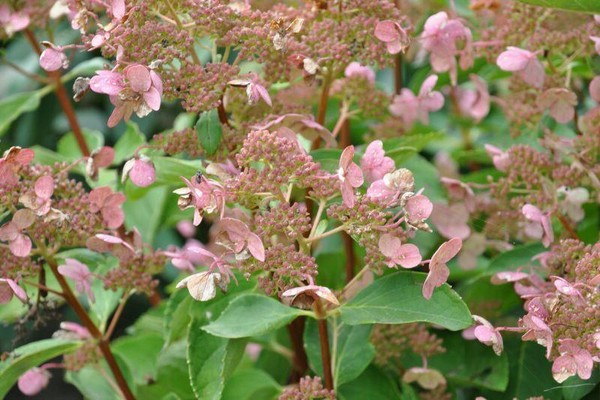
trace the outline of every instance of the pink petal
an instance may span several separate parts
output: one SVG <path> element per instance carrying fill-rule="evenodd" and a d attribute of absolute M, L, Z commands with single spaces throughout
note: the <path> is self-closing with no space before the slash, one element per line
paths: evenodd
<path fill-rule="evenodd" d="M 125 86 L 123 80 L 123 76 L 119 73 L 105 70 L 96 71 L 97 75 L 91 78 L 90 83 L 90 89 L 95 92 L 110 95 L 118 95 L 122 89 L 123 90 Z"/>
<path fill-rule="evenodd" d="M 113 148 L 108 146 L 104 146 L 98 150 L 96 150 L 92 156 L 97 167 L 100 168 L 104 168 L 110 166 L 114 160 L 115 152 Z"/>
<path fill-rule="evenodd" d="M 12 221 L 17 229 L 20 231 L 29 227 L 35 222 L 35 217 L 34 213 L 30 210 L 26 209 L 19 209 L 13 216 Z"/>
<path fill-rule="evenodd" d="M 264 246 L 259 236 L 251 232 L 248 236 L 247 241 L 248 245 L 248 249 L 253 256 L 259 261 L 264 262 L 265 260 L 265 251 Z"/>
<path fill-rule="evenodd" d="M 352 146 L 349 146 L 344 149 L 340 158 L 339 165 L 345 172 L 353 161 L 354 153 L 354 146 L 350 145 Z"/>
<path fill-rule="evenodd" d="M 162 97 L 163 91 L 163 86 L 162 81 L 160 77 L 155 71 L 151 70 L 150 73 L 152 84 L 157 90 Z"/>
<path fill-rule="evenodd" d="M 145 102 L 152 110 L 157 111 L 160 109 L 161 101 L 161 96 L 158 90 L 154 87 L 150 87 L 150 89 L 143 94 Z"/>
<path fill-rule="evenodd" d="M 424 36 L 429 36 L 437 34 L 444 24 L 446 24 L 448 20 L 448 16 L 447 13 L 442 11 L 430 16 L 426 21 L 424 25 L 423 32 Z"/>
<path fill-rule="evenodd" d="M 413 268 L 419 265 L 422 261 L 422 257 L 417 246 L 412 244 L 405 244 L 400 247 L 395 257 L 398 263 L 404 268 Z"/>
<path fill-rule="evenodd" d="M 150 160 L 142 158 L 134 161 L 132 168 L 129 172 L 129 176 L 132 182 L 137 186 L 142 187 L 146 187 L 154 183 L 156 178 L 155 170 L 154 166 Z"/>
<path fill-rule="evenodd" d="M 32 243 L 29 237 L 20 233 L 14 240 L 9 243 L 9 248 L 12 254 L 18 257 L 26 257 L 30 254 L 32 247 Z"/>
<path fill-rule="evenodd" d="M 458 238 L 455 238 L 443 243 L 433 255 L 431 261 L 432 264 L 441 263 L 445 264 L 458 254 L 462 246 L 462 240 Z"/>
<path fill-rule="evenodd" d="M 15 240 L 20 233 L 20 229 L 17 224 L 11 221 L 5 224 L 1 227 L 0 228 L 0 241 L 5 241 L 7 242 Z"/>
<path fill-rule="evenodd" d="M 391 158 L 385 157 L 385 153 L 383 149 L 383 143 L 379 140 L 375 140 L 369 144 L 361 160 L 361 168 L 368 182 L 373 182 L 383 178 L 384 175 L 395 170 L 395 163 Z"/>
<path fill-rule="evenodd" d="M 47 48 L 41 53 L 39 62 L 42 68 L 47 71 L 56 71 L 62 68 L 66 68 L 68 65 L 68 60 L 65 54 L 61 51 L 54 48 Z"/>
<path fill-rule="evenodd" d="M 50 377 L 50 373 L 43 369 L 36 367 L 29 370 L 19 377 L 18 382 L 18 387 L 20 391 L 24 394 L 28 396 L 32 396 L 36 395 L 44 389 L 48 384 Z"/>
<path fill-rule="evenodd" d="M 511 272 L 505 271 L 507 272 L 500 272 L 492 276 L 491 283 L 496 285 L 505 283 L 516 282 L 528 278 L 529 274 L 522 272 Z"/>
<path fill-rule="evenodd" d="M 497 59 L 497 65 L 503 70 L 512 72 L 521 71 L 525 69 L 532 58 L 535 58 L 535 55 L 529 51 L 525 50 L 515 47 L 508 47 L 506 51 L 502 52 Z"/>
<path fill-rule="evenodd" d="M 254 88 L 258 94 L 263 100 L 267 104 L 272 107 L 272 102 L 269 94 L 267 89 L 263 86 L 259 84 L 254 84 Z"/>
<path fill-rule="evenodd" d="M 543 66 L 536 57 L 528 62 L 525 69 L 520 73 L 523 80 L 528 83 L 534 87 L 538 88 L 542 88 L 545 78 L 545 71 Z"/>
<path fill-rule="evenodd" d="M 9 302 L 14 295 L 22 302 L 26 304 L 28 300 L 28 297 L 26 293 L 14 280 L 10 279 L 0 279 L 0 304 L 5 304 Z"/>
<path fill-rule="evenodd" d="M 397 27 L 397 24 L 389 20 L 387 20 L 378 22 L 375 28 L 374 34 L 376 38 L 384 42 L 390 42 L 398 39 L 399 35 L 399 31 Z"/>
<path fill-rule="evenodd" d="M 121 105 L 116 107 L 115 108 L 109 117 L 107 124 L 108 127 L 111 128 L 115 127 L 120 121 L 120 120 L 124 118 L 126 111 L 125 105 Z"/>
<path fill-rule="evenodd" d="M 396 249 L 401 246 L 401 240 L 398 238 L 389 234 L 383 234 L 380 238 L 378 244 L 379 249 L 383 255 L 389 258 L 393 258 L 396 254 Z"/>
<path fill-rule="evenodd" d="M 124 220 L 124 213 L 120 208 L 116 207 L 104 207 L 102 210 L 102 216 L 104 221 L 108 228 L 113 229 L 119 228 L 123 224 Z"/>
<path fill-rule="evenodd" d="M 422 292 L 425 299 L 431 299 L 434 289 L 442 285 L 446 282 L 450 272 L 448 268 L 445 264 L 441 264 L 438 263 L 433 266 L 433 269 L 430 263 L 430 270 L 423 285 Z"/>
<path fill-rule="evenodd" d="M 54 179 L 50 176 L 46 175 L 37 179 L 34 188 L 36 194 L 39 198 L 44 199 L 48 199 L 52 196 L 54 189 Z"/>
<path fill-rule="evenodd" d="M 360 187 L 364 182 L 362 171 L 358 165 L 352 162 L 347 169 L 346 174 L 346 182 L 350 183 L 351 186 L 355 188 Z"/>
<path fill-rule="evenodd" d="M 341 184 L 341 190 L 342 198 L 344 205 L 350 208 L 354 207 L 355 201 L 355 196 L 353 188 L 347 180 Z"/>
<path fill-rule="evenodd" d="M 438 76 L 434 74 L 429 76 L 428 76 L 422 84 L 419 93 L 419 97 L 423 97 L 429 95 L 427 94 L 431 93 L 436 84 L 438 80 Z"/>
<path fill-rule="evenodd" d="M 140 64 L 134 64 L 125 68 L 124 73 L 125 77 L 128 79 L 131 89 L 136 92 L 141 93 L 145 92 L 149 90 L 152 84 L 152 80 L 150 75 L 150 71 L 147 67 Z"/>
<path fill-rule="evenodd" d="M 527 204 L 522 207 L 522 213 L 528 220 L 536 222 L 541 222 L 543 218 L 543 213 L 536 206 L 529 204 Z"/>
<path fill-rule="evenodd" d="M 408 199 L 405 206 L 405 210 L 407 213 L 410 221 L 419 221 L 427 219 L 431 214 L 433 210 L 433 204 L 426 196 L 422 195 L 415 195 Z"/>
<path fill-rule="evenodd" d="M 123 0 L 112 0 L 111 3 L 111 8 L 110 10 L 112 14 L 115 19 L 120 20 L 124 17 L 125 13 L 125 1 Z"/>

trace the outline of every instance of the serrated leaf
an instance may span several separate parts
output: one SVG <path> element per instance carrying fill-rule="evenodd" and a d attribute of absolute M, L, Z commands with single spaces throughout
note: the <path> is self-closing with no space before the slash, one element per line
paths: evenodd
<path fill-rule="evenodd" d="M 258 369 L 247 369 L 235 372 L 227 381 L 222 396 L 221 400 L 242 400 L 265 399 L 274 399 L 277 393 L 281 391 L 281 387 L 270 375 L 263 371 Z"/>
<path fill-rule="evenodd" d="M 0 100 L 0 136 L 5 134 L 12 123 L 22 114 L 36 109 L 39 107 L 41 98 L 45 95 L 46 91 L 38 91 L 15 94 L 4 99 Z"/>
<path fill-rule="evenodd" d="M 520 2 L 541 7 L 581 12 L 590 13 L 600 13 L 600 2 L 596 0 L 519 0 Z"/>
<path fill-rule="evenodd" d="M 46 339 L 37 342 L 29 343 L 14 350 L 13 354 L 7 360 L 0 362 L 0 398 L 4 398 L 13 385 L 17 382 L 19 377 L 31 368 L 38 366 L 51 359 L 64 354 L 72 352 L 81 346 L 84 342 L 60 339 Z"/>
<path fill-rule="evenodd" d="M 416 322 L 426 322 L 439 325 L 451 330 L 458 330 L 468 328 L 472 323 L 471 315 L 467 307 L 458 294 L 445 284 L 435 290 L 431 299 L 427 301 L 422 294 L 422 288 L 426 275 L 422 273 L 405 271 L 399 271 L 377 280 L 359 293 L 349 302 L 340 308 L 341 317 L 343 322 L 350 325 L 379 323 L 388 324 L 398 324 Z"/>
<path fill-rule="evenodd" d="M 222 138 L 222 127 L 219 119 L 217 110 L 210 110 L 212 111 L 203 112 L 195 126 L 199 141 L 207 155 L 213 155 L 217 150 Z"/>
<path fill-rule="evenodd" d="M 220 316 L 220 317 L 201 329 L 216 336 L 228 338 L 239 338 L 265 334 L 273 330 L 280 328 L 298 316 L 304 314 L 304 312 L 294 308 L 288 307 L 273 299 L 263 295 L 253 294 L 242 294 L 233 300 Z"/>

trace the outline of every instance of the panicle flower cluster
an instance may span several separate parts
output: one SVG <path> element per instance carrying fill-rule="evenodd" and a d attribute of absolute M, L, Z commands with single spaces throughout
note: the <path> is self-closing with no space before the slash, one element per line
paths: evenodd
<path fill-rule="evenodd" d="M 278 398 L 280 400 L 336 400 L 335 391 L 324 388 L 320 377 L 316 376 L 314 377 L 306 376 L 301 378 L 298 385 L 287 387 Z"/>

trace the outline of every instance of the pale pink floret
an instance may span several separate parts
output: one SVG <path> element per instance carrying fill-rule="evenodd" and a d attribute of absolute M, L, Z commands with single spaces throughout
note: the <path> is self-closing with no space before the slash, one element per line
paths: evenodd
<path fill-rule="evenodd" d="M 531 314 L 531 311 L 530 314 L 523 316 L 521 323 L 527 330 L 521 338 L 525 341 L 535 341 L 542 346 L 546 347 L 546 357 L 548 358 L 551 353 L 553 342 L 553 334 L 550 328 L 540 317 Z M 541 310 L 545 312 L 545 308 Z"/>
<path fill-rule="evenodd" d="M 429 272 L 423 286 L 422 292 L 425 299 L 430 299 L 435 288 L 443 285 L 448 279 L 450 271 L 446 264 L 449 261 L 458 254 L 462 246 L 462 240 L 458 238 L 455 238 L 443 243 L 434 254 L 429 264 Z"/>
<path fill-rule="evenodd" d="M 559 123 L 566 123 L 572 120 L 575 114 L 575 107 L 577 104 L 577 96 L 570 90 L 563 88 L 554 88 L 544 91 L 542 94 L 537 100 L 538 105 L 544 109 L 548 109 L 551 116 Z"/>
<path fill-rule="evenodd" d="M 417 120 L 426 125 L 429 123 L 429 113 L 440 110 L 444 104 L 444 99 L 442 94 L 437 91 L 433 91 L 438 79 L 438 75 L 430 75 L 423 83 L 417 96 L 409 89 L 403 88 L 400 95 L 395 96 L 392 103 L 389 107 L 390 112 L 395 116 L 400 117 L 409 129 Z"/>
<path fill-rule="evenodd" d="M 529 236 L 536 239 L 540 239 L 545 247 L 548 247 L 554 240 L 554 236 L 549 213 L 542 213 L 535 205 L 527 204 L 522 207 L 522 214 L 524 215 L 528 222 L 525 228 L 525 233 Z"/>
<path fill-rule="evenodd" d="M 391 54 L 396 54 L 405 51 L 410 42 L 409 37 L 405 30 L 401 27 L 399 23 L 389 20 L 381 21 L 376 25 L 374 33 L 375 37 L 386 44 L 387 50 Z"/>
<path fill-rule="evenodd" d="M 240 79 L 236 79 L 228 82 L 229 85 L 241 87 L 245 87 L 249 104 L 252 105 L 257 103 L 261 98 L 267 105 L 272 106 L 272 101 L 268 92 L 267 88 L 261 83 L 258 75 L 254 73 L 247 74 L 247 78 Z"/>
<path fill-rule="evenodd" d="M 120 20 L 124 17 L 126 9 L 125 6 L 125 0 L 111 0 L 109 11 L 112 15 L 115 20 Z"/>
<path fill-rule="evenodd" d="M 141 157 L 128 160 L 123 167 L 122 180 L 123 182 L 128 176 L 134 185 L 141 187 L 146 187 L 154 183 L 156 179 L 156 171 L 153 162 L 148 157 L 142 156 Z"/>
<path fill-rule="evenodd" d="M 338 175 L 340 182 L 341 191 L 343 202 L 347 207 L 353 207 L 355 202 L 355 196 L 354 189 L 359 187 L 364 183 L 364 179 L 362 171 L 358 165 L 353 162 L 354 152 L 354 146 L 347 146 L 344 150 L 340 158 L 339 164 Z"/>
<path fill-rule="evenodd" d="M 113 193 L 109 187 L 100 187 L 92 190 L 89 195 L 90 204 L 90 211 L 96 213 L 100 212 L 104 222 L 109 229 L 115 229 L 121 226 L 124 221 L 124 214 L 120 206 L 127 200 L 121 192 Z"/>
<path fill-rule="evenodd" d="M 55 332 L 52 337 L 55 337 L 69 339 L 83 340 L 92 338 L 92 336 L 88 329 L 81 325 L 77 323 L 68 321 L 64 321 L 60 323 L 60 330 Z"/>
<path fill-rule="evenodd" d="M 561 196 L 562 198 L 559 203 L 560 211 L 567 215 L 572 220 L 576 222 L 580 221 L 586 216 L 582 205 L 590 200 L 589 192 L 586 188 L 582 187 L 572 189 L 562 186 L 557 189 L 557 194 Z"/>
<path fill-rule="evenodd" d="M 180 196 L 178 203 L 179 208 L 182 210 L 189 208 L 194 208 L 193 225 L 198 226 L 201 222 L 205 212 L 210 213 L 218 212 L 222 216 L 225 208 L 225 191 L 222 185 L 215 181 L 202 176 L 200 177 L 194 177 L 192 181 L 183 177 L 181 178 L 187 186 L 173 191 Z"/>
<path fill-rule="evenodd" d="M 544 83 L 545 75 L 544 67 L 538 59 L 536 53 L 535 53 L 515 47 L 507 47 L 507 50 L 500 54 L 497 60 L 497 64 L 502 70 L 516 73 L 527 83 L 537 88 L 542 88 Z"/>
<path fill-rule="evenodd" d="M 490 144 L 486 144 L 484 147 L 489 156 L 492 158 L 492 161 L 496 169 L 501 172 L 506 172 L 510 164 L 510 159 L 509 154 Z"/>
<path fill-rule="evenodd" d="M 95 298 L 91 288 L 93 277 L 87 266 L 75 259 L 68 258 L 65 259 L 65 263 L 58 266 L 58 272 L 62 275 L 72 280 L 75 284 L 75 288 L 79 293 L 87 295 L 91 302 L 95 302 Z"/>
<path fill-rule="evenodd" d="M 244 222 L 233 218 L 222 218 L 219 222 L 218 226 L 219 230 L 215 236 L 215 242 L 220 245 L 224 246 L 235 254 L 237 259 L 244 259 L 248 258 L 248 252 L 255 258 L 260 261 L 265 261 L 265 250 L 262 241 L 259 236 L 252 232 Z"/>
<path fill-rule="evenodd" d="M 17 283 L 17 282 L 11 279 L 0 278 L 0 304 L 6 304 L 12 300 L 13 296 L 19 299 L 19 300 L 27 305 L 28 297 L 26 293 Z"/>
<path fill-rule="evenodd" d="M 431 221 L 442 236 L 449 239 L 456 237 L 465 240 L 471 233 L 471 229 L 468 223 L 470 215 L 466 207 L 463 203 L 455 203 L 449 206 L 442 203 L 435 203 L 431 217 Z"/>
<path fill-rule="evenodd" d="M 41 67 L 46 71 L 55 71 L 68 68 L 69 64 L 69 61 L 62 48 L 53 45 L 45 49 L 40 56 L 39 62 Z"/>
<path fill-rule="evenodd" d="M 91 250 L 101 253 L 110 253 L 119 259 L 121 263 L 126 264 L 135 258 L 137 254 L 141 249 L 143 245 L 138 231 L 134 229 L 134 246 L 120 238 L 115 236 L 104 234 L 98 234 L 90 238 L 86 242 L 86 246 Z"/>
<path fill-rule="evenodd" d="M 362 158 L 361 159 L 361 165 L 360 165 L 366 181 L 370 183 L 383 178 L 385 174 L 392 172 L 395 168 L 395 162 L 390 158 L 385 156 L 385 153 L 383 149 L 383 143 L 379 140 L 375 140 L 368 145 Z"/>
<path fill-rule="evenodd" d="M 30 22 L 30 17 L 21 11 L 17 12 L 13 12 L 8 4 L 0 4 L 0 26 L 6 33 L 10 37 L 15 33 L 20 31 L 28 27 Z"/>
<path fill-rule="evenodd" d="M 421 263 L 422 257 L 417 246 L 410 244 L 402 244 L 400 239 L 389 234 L 383 234 L 379 240 L 379 249 L 384 256 L 386 256 L 386 263 L 389 268 L 394 268 L 398 265 L 408 269 L 416 267 Z"/>
<path fill-rule="evenodd" d="M 576 341 L 572 339 L 564 339 L 560 341 L 559 350 L 560 356 L 554 360 L 552 367 L 553 378 L 558 382 L 561 383 L 571 376 L 578 375 L 581 379 L 586 380 L 591 377 L 593 366 L 593 361 L 592 356 L 587 350 L 580 348 Z"/>
<path fill-rule="evenodd" d="M 34 192 L 25 194 L 20 197 L 19 200 L 25 207 L 33 211 L 36 215 L 41 216 L 45 215 L 51 210 L 51 198 L 53 194 L 55 185 L 52 176 L 45 175 L 37 179 L 34 185 Z"/>
<path fill-rule="evenodd" d="M 34 396 L 41 392 L 44 388 L 48 385 L 51 375 L 42 365 L 42 368 L 38 367 L 30 369 L 20 376 L 18 380 L 18 387 L 20 391 L 24 394 L 28 396 Z"/>
<path fill-rule="evenodd" d="M 345 68 L 344 75 L 347 77 L 360 77 L 364 78 L 371 83 L 375 83 L 375 71 L 371 68 L 367 66 L 364 66 L 357 62 L 352 62 Z"/>
<path fill-rule="evenodd" d="M 407 383 L 411 383 L 416 381 L 421 387 L 427 390 L 432 390 L 440 386 L 446 386 L 446 380 L 440 372 L 436 370 L 427 368 L 414 367 L 407 370 L 403 375 L 402 380 Z"/>
<path fill-rule="evenodd" d="M 551 279 L 554 285 L 558 292 L 567 296 L 572 296 L 582 298 L 580 291 L 572 284 L 565 279 L 561 277 L 556 276 L 552 276 Z"/>
<path fill-rule="evenodd" d="M 283 304 L 300 308 L 310 309 L 317 298 L 324 300 L 326 302 L 335 306 L 339 306 L 340 303 L 331 290 L 327 287 L 310 284 L 310 285 L 289 289 L 281 294 L 281 299 Z"/>
<path fill-rule="evenodd" d="M 417 194 L 408 198 L 404 207 L 406 214 L 407 219 L 410 224 L 413 225 L 423 222 L 430 217 L 434 208 L 432 203 L 427 196 L 421 194 Z"/>
<path fill-rule="evenodd" d="M 498 285 L 506 283 L 510 283 L 519 281 L 528 278 L 529 274 L 522 272 L 503 271 L 498 273 L 494 274 L 490 280 L 492 284 Z"/>
<path fill-rule="evenodd" d="M 32 247 L 31 239 L 22 232 L 33 224 L 35 220 L 35 215 L 29 209 L 21 209 L 14 214 L 12 220 L 0 227 L 0 241 L 8 242 L 11 253 L 17 257 L 26 257 L 30 254 Z"/>
<path fill-rule="evenodd" d="M 487 86 L 484 80 L 477 75 L 471 74 L 470 77 L 475 86 L 475 90 L 469 89 L 459 89 L 457 93 L 458 105 L 462 114 L 470 117 L 477 121 L 482 120 L 489 113 L 490 107 L 490 97 Z"/>
<path fill-rule="evenodd" d="M 487 346 L 491 346 L 494 351 L 497 355 L 501 354 L 503 350 L 503 341 L 502 337 L 500 333 L 490 322 L 483 318 L 477 315 L 473 315 L 474 320 L 479 324 L 475 328 L 473 332 L 476 339 Z"/>

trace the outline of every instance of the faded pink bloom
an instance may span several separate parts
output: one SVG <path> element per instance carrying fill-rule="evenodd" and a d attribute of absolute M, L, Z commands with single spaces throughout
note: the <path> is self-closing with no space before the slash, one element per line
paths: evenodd
<path fill-rule="evenodd" d="M 141 187 L 146 187 L 154 183 L 156 179 L 156 174 L 153 162 L 148 157 L 142 156 L 141 157 L 137 157 L 127 161 L 123 167 L 122 180 L 124 182 L 128 175 L 134 185 Z"/>
<path fill-rule="evenodd" d="M 29 164 L 34 159 L 34 152 L 30 149 L 23 149 L 17 146 L 13 146 L 5 152 L 2 158 L 0 158 L 0 187 L 16 185 L 19 180 L 17 173 L 20 168 Z"/>
<path fill-rule="evenodd" d="M 333 293 L 329 288 L 312 284 L 310 285 L 289 289 L 281 294 L 281 299 L 283 303 L 289 306 L 305 309 L 311 309 L 316 299 L 319 298 L 330 304 L 337 306 L 339 306 L 339 302 Z"/>
<path fill-rule="evenodd" d="M 449 206 L 442 203 L 435 203 L 431 215 L 431 221 L 442 236 L 448 239 L 455 237 L 457 237 L 463 240 L 470 236 L 471 230 L 468 224 L 469 218 L 469 212 L 463 203 L 455 203 Z"/>
<path fill-rule="evenodd" d="M 458 105 L 462 114 L 470 117 L 477 121 L 482 120 L 489 113 L 490 107 L 490 97 L 486 82 L 475 74 L 471 74 L 470 77 L 475 86 L 475 90 L 459 88 L 457 92 Z"/>
<path fill-rule="evenodd" d="M 62 48 L 54 45 L 48 42 L 43 42 L 48 47 L 41 53 L 39 61 L 40 65 L 44 70 L 49 71 L 56 71 L 60 69 L 66 69 L 69 65 L 69 61 Z"/>
<path fill-rule="evenodd" d="M 465 45 L 461 59 L 461 67 L 466 68 L 472 63 L 471 48 L 472 33 L 459 19 L 449 19 L 447 13 L 442 11 L 431 16 L 425 22 L 422 33 L 420 37 L 423 48 L 430 53 L 430 62 L 433 70 L 438 73 L 449 71 L 454 85 L 456 78 L 456 62 L 455 57 L 460 53 L 458 44 L 461 42 Z"/>
<path fill-rule="evenodd" d="M 580 348 L 576 341 L 572 339 L 563 339 L 560 341 L 559 350 L 560 356 L 554 360 L 552 367 L 553 378 L 558 382 L 561 383 L 571 376 L 577 375 L 584 380 L 590 379 L 594 363 L 591 355 L 587 350 Z"/>
<path fill-rule="evenodd" d="M 442 94 L 437 91 L 433 91 L 438 79 L 438 75 L 430 75 L 423 83 L 417 96 L 409 89 L 403 88 L 400 95 L 395 96 L 392 103 L 389 107 L 390 112 L 395 116 L 400 117 L 409 129 L 417 120 L 426 125 L 429 123 L 429 113 L 440 110 L 444 104 L 444 99 Z"/>
<path fill-rule="evenodd" d="M 535 341 L 546 348 L 546 357 L 548 358 L 550 355 L 553 343 L 553 335 L 551 330 L 547 324 L 539 317 L 534 315 L 528 314 L 521 319 L 522 324 L 527 330 L 521 338 L 525 341 Z"/>
<path fill-rule="evenodd" d="M 554 240 L 554 236 L 549 213 L 542 213 L 535 205 L 527 204 L 522 207 L 522 213 L 528 221 L 525 227 L 525 233 L 529 236 L 535 239 L 540 239 L 545 247 L 548 247 Z"/>
<path fill-rule="evenodd" d="M 86 166 L 86 172 L 90 178 L 94 180 L 97 179 L 99 169 L 108 167 L 114 162 L 115 152 L 113 148 L 108 146 L 104 146 L 100 148 L 95 150 L 91 154 L 87 159 Z"/>
<path fill-rule="evenodd" d="M 486 345 L 491 346 L 496 354 L 499 355 L 502 353 L 503 347 L 503 341 L 502 337 L 500 333 L 490 322 L 483 318 L 474 314 L 473 316 L 474 319 L 479 325 L 475 327 L 474 334 L 477 340 Z"/>
<path fill-rule="evenodd" d="M 109 95 L 111 102 L 116 107 L 109 118 L 107 125 L 112 128 L 122 119 L 129 120 L 134 111 L 140 118 L 148 115 L 152 110 L 157 111 L 160 107 L 163 88 L 162 82 L 158 74 L 146 66 L 139 64 L 131 64 L 124 69 L 122 74 L 117 72 L 101 70 L 90 81 L 90 89 L 98 93 L 103 93 Z"/>
<path fill-rule="evenodd" d="M 176 226 L 178 232 L 185 238 L 191 238 L 195 236 L 196 234 L 197 229 L 196 228 L 191 221 L 185 220 L 181 220 L 183 221 L 178 222 Z"/>
<path fill-rule="evenodd" d="M 500 54 L 497 60 L 497 64 L 502 70 L 516 73 L 527 83 L 537 88 L 542 88 L 544 83 L 545 75 L 544 67 L 538 59 L 536 53 L 535 53 L 515 47 L 508 46 L 506 51 Z"/>
<path fill-rule="evenodd" d="M 396 54 L 405 51 L 411 41 L 407 33 L 401 26 L 399 23 L 389 20 L 385 20 L 377 23 L 374 33 L 375 37 L 386 44 L 387 50 L 390 54 Z"/>
<path fill-rule="evenodd" d="M 430 217 L 434 208 L 432 203 L 429 198 L 421 194 L 417 194 L 408 198 L 404 207 L 405 213 L 406 211 L 407 222 L 412 225 L 416 225 L 423 222 Z"/>
<path fill-rule="evenodd" d="M 375 83 L 375 71 L 371 68 L 367 66 L 364 66 L 357 62 L 351 62 L 345 69 L 344 73 L 346 77 L 362 77 L 371 83 Z"/>
<path fill-rule="evenodd" d="M 434 254 L 429 264 L 429 272 L 423 286 L 422 292 L 425 299 L 430 299 L 435 288 L 441 286 L 447 281 L 450 271 L 446 264 L 449 261 L 458 254 L 462 246 L 462 241 L 458 238 L 455 238 L 443 243 Z"/>
<path fill-rule="evenodd" d="M 202 301 L 207 301 L 213 299 L 216 295 L 216 289 L 217 285 L 224 293 L 227 288 L 227 284 L 220 273 L 216 272 L 204 271 L 188 276 L 179 282 L 176 287 L 179 288 L 187 287 L 190 294 L 195 300 Z"/>
<path fill-rule="evenodd" d="M 475 196 L 473 191 L 470 186 L 458 180 L 446 177 L 442 177 L 440 181 L 446 188 L 448 191 L 449 197 L 454 200 L 462 200 L 467 210 L 471 212 L 475 210 Z"/>
<path fill-rule="evenodd" d="M 35 222 L 35 216 L 30 210 L 22 209 L 15 212 L 11 221 L 0 227 L 0 241 L 9 242 L 9 249 L 14 256 L 19 257 L 26 257 L 30 254 L 32 247 L 31 239 L 22 232 L 25 229 L 29 228 Z"/>
<path fill-rule="evenodd" d="M 582 297 L 578 289 L 576 289 L 574 285 L 569 282 L 565 279 L 557 276 L 552 276 L 551 279 L 557 291 L 565 295 L 570 296 Z"/>
<path fill-rule="evenodd" d="M 25 14 L 21 11 L 17 12 L 12 12 L 9 4 L 3 3 L 5 4 L 0 4 L 0 25 L 7 35 L 7 36 L 11 37 L 13 34 L 26 28 L 29 26 L 30 20 L 29 16 Z"/>
<path fill-rule="evenodd" d="M 60 323 L 60 330 L 56 331 L 52 336 L 54 338 L 72 339 L 79 340 L 84 340 L 92 338 L 92 336 L 86 327 L 74 322 L 64 321 Z"/>
<path fill-rule="evenodd" d="M 91 250 L 101 253 L 110 253 L 117 257 L 124 265 L 134 259 L 139 251 L 141 251 L 143 244 L 141 240 L 141 237 L 138 232 L 134 228 L 134 246 L 120 238 L 115 236 L 103 234 L 98 234 L 90 238 L 86 242 L 86 246 Z"/>
<path fill-rule="evenodd" d="M 74 281 L 76 290 L 82 294 L 86 294 L 91 302 L 95 302 L 95 298 L 91 288 L 93 277 L 87 266 L 75 259 L 67 258 L 65 260 L 65 264 L 58 265 L 58 272 L 62 275 Z"/>
<path fill-rule="evenodd" d="M 259 236 L 252 232 L 244 222 L 233 218 L 222 218 L 219 222 L 218 226 L 219 230 L 215 236 L 215 242 L 233 252 L 237 260 L 243 260 L 249 257 L 248 251 L 254 258 L 260 261 L 265 261 L 265 251 L 263 243 Z"/>
<path fill-rule="evenodd" d="M 562 199 L 559 203 L 560 211 L 568 216 L 572 220 L 575 222 L 581 221 L 585 215 L 582 205 L 590 200 L 589 192 L 586 188 L 582 187 L 572 189 L 562 186 L 557 189 L 557 193 Z"/>
<path fill-rule="evenodd" d="M 496 285 L 515 282 L 528 278 L 529 274 L 522 272 L 503 271 L 498 273 L 494 274 L 491 279 L 491 283 Z"/>
<path fill-rule="evenodd" d="M 590 95 L 591 98 L 598 103 L 600 103 L 600 76 L 595 76 L 592 80 L 589 85 L 589 89 Z"/>
<path fill-rule="evenodd" d="M 462 270 L 468 270 L 476 268 L 479 256 L 484 253 L 487 247 L 487 240 L 484 234 L 474 232 L 466 239 L 460 252 L 457 261 Z"/>
<path fill-rule="evenodd" d="M 501 172 L 506 172 L 510 164 L 510 159 L 509 154 L 490 144 L 486 144 L 484 147 L 489 156 L 492 158 L 492 161 L 496 169 Z"/>
<path fill-rule="evenodd" d="M 247 88 L 246 89 L 249 104 L 251 105 L 255 104 L 262 98 L 264 102 L 270 106 L 272 106 L 272 101 L 269 95 L 268 91 L 260 82 L 258 75 L 254 73 L 250 73 L 246 79 L 236 79 L 227 83 L 232 86 L 243 87 Z"/>
<path fill-rule="evenodd" d="M 572 120 L 575 114 L 575 107 L 577 104 L 577 96 L 570 90 L 563 88 L 553 88 L 545 91 L 537 98 L 537 104 L 544 109 L 548 109 L 551 116 L 559 123 L 566 123 Z"/>
<path fill-rule="evenodd" d="M 379 240 L 379 249 L 384 256 L 386 256 L 386 263 L 389 268 L 395 268 L 398 264 L 404 268 L 413 268 L 417 266 L 421 263 L 422 257 L 417 246 L 410 244 L 402 244 L 400 239 L 389 234 L 383 234 Z"/>
<path fill-rule="evenodd" d="M 11 279 L 0 278 L 0 304 L 6 304 L 12 300 L 13 296 L 17 297 L 20 301 L 26 304 L 28 300 L 28 297 L 26 293 L 17 283 L 17 282 Z"/>
<path fill-rule="evenodd" d="M 394 206 L 404 194 L 414 190 L 414 178 L 412 172 L 405 168 L 401 168 L 391 173 L 385 174 L 383 178 L 372 183 L 367 190 L 367 197 L 375 201 L 381 202 L 387 206 Z"/>
<path fill-rule="evenodd" d="M 46 175 L 37 179 L 34 185 L 34 192 L 25 194 L 20 197 L 19 200 L 25 207 L 33 211 L 36 215 L 41 216 L 45 215 L 51 210 L 51 198 L 54 191 L 54 179 L 50 176 Z"/>
<path fill-rule="evenodd" d="M 375 140 L 369 144 L 365 151 L 365 152 L 361 159 L 361 168 L 367 182 L 371 183 L 383 178 L 385 174 L 389 173 L 395 170 L 395 162 L 390 158 L 385 156 L 385 153 L 383 149 L 383 143 L 379 140 Z"/>
<path fill-rule="evenodd" d="M 363 174 L 359 166 L 353 162 L 354 152 L 354 146 L 347 146 L 344 150 L 340 158 L 339 165 L 338 174 L 337 174 L 340 181 L 341 190 L 343 202 L 347 207 L 353 207 L 355 202 L 355 197 L 354 188 L 360 187 L 364 182 Z"/>
<path fill-rule="evenodd" d="M 225 189 L 216 181 L 202 177 L 195 177 L 190 181 L 182 176 L 182 180 L 186 183 L 186 187 L 175 190 L 174 193 L 179 195 L 178 205 L 181 210 L 189 208 L 195 208 L 193 223 L 197 227 L 201 222 L 205 212 L 210 213 L 218 212 L 221 216 L 225 208 Z"/>
<path fill-rule="evenodd" d="M 427 390 L 432 390 L 440 386 L 446 386 L 446 380 L 440 372 L 436 370 L 427 368 L 414 367 L 407 370 L 403 375 L 402 380 L 407 383 L 411 383 L 416 381 L 421 387 Z"/>
<path fill-rule="evenodd" d="M 125 202 L 126 198 L 123 194 L 119 192 L 113 193 L 111 187 L 99 187 L 92 190 L 89 195 L 90 207 L 90 211 L 96 213 L 100 212 L 104 222 L 109 229 L 115 229 L 121 226 L 124 221 L 124 214 L 120 206 Z"/>
<path fill-rule="evenodd" d="M 19 377 L 18 382 L 18 387 L 20 391 L 24 394 L 28 396 L 34 396 L 41 392 L 48 384 L 51 374 L 43 367 L 36 367 L 29 370 Z"/>

